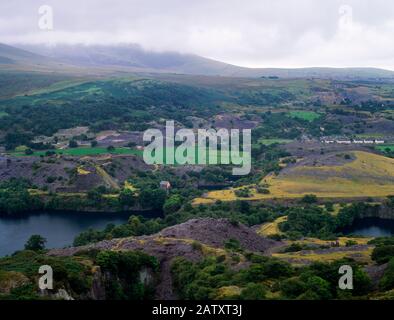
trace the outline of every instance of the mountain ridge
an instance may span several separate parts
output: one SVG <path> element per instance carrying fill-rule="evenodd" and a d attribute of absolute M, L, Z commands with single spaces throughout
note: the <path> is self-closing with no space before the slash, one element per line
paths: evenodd
<path fill-rule="evenodd" d="M 233 65 L 192 54 L 186 54 L 175 52 L 157 52 L 145 50 L 140 46 L 134 44 L 109 46 L 105 45 L 68 45 L 64 44 L 52 46 L 42 45 L 23 45 L 11 46 L 0 43 L 0 66 L 24 65 L 30 68 L 35 66 L 59 69 L 63 68 L 102 69 L 107 71 L 126 72 L 169 73 L 212 76 L 258 78 L 317 78 L 349 80 L 364 79 L 394 78 L 394 71 L 376 68 L 365 68 L 361 67 L 343 68 L 318 67 L 300 68 L 249 68 Z"/>

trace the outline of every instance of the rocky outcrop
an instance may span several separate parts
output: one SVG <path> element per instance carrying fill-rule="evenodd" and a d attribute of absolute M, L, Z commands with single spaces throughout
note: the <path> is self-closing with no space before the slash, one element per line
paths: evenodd
<path fill-rule="evenodd" d="M 375 289 L 377 288 L 380 280 L 383 276 L 387 268 L 388 264 L 386 263 L 387 264 L 377 265 L 369 265 L 365 266 L 364 271 L 367 273 L 371 280 L 372 284 Z"/>
<path fill-rule="evenodd" d="M 214 247 L 224 247 L 225 242 L 230 239 L 234 239 L 238 241 L 243 249 L 255 252 L 264 253 L 267 249 L 280 244 L 276 241 L 265 238 L 258 235 L 250 228 L 241 224 L 235 225 L 226 219 L 215 219 L 209 218 L 207 219 L 193 219 L 181 224 L 170 227 L 163 230 L 159 233 L 160 236 L 165 237 L 182 239 L 183 238 L 192 239 Z"/>
<path fill-rule="evenodd" d="M 73 255 L 79 252 L 93 249 L 104 250 L 140 250 L 148 254 L 157 258 L 160 264 L 160 275 L 156 289 L 156 299 L 175 299 L 176 297 L 172 287 L 171 266 L 172 260 L 176 257 L 183 257 L 193 262 L 200 261 L 204 256 L 204 250 L 196 248 L 195 243 L 198 243 L 214 254 L 225 254 L 224 247 L 227 240 L 234 239 L 238 241 L 244 250 L 251 251 L 263 254 L 269 249 L 273 247 L 279 246 L 283 243 L 261 237 L 254 232 L 251 228 L 241 224 L 236 225 L 225 219 L 216 219 L 207 218 L 203 219 L 193 219 L 181 224 L 167 228 L 156 234 L 148 236 L 133 237 L 101 241 L 95 244 L 79 247 L 74 247 L 50 250 L 48 254 L 56 256 L 68 256 Z M 92 298 L 98 299 L 103 297 L 103 291 L 99 280 L 101 276 L 97 275 L 97 282 L 94 281 L 95 289 L 92 288 Z M 145 282 L 150 280 L 146 270 L 142 270 L 140 276 Z"/>

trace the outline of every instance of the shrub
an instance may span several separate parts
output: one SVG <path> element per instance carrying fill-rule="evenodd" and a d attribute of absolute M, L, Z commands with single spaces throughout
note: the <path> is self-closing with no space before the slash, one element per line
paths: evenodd
<path fill-rule="evenodd" d="M 194 241 L 193 241 L 192 245 L 192 249 L 198 251 L 202 251 L 202 244 L 200 242 Z"/>
<path fill-rule="evenodd" d="M 166 200 L 163 206 L 163 210 L 166 215 L 173 213 L 174 213 L 180 209 L 184 200 L 180 195 L 172 195 Z"/>
<path fill-rule="evenodd" d="M 265 299 L 267 290 L 266 289 L 264 285 L 257 283 L 249 283 L 242 291 L 240 297 L 243 300 L 260 300 Z"/>
<path fill-rule="evenodd" d="M 51 183 L 55 182 L 57 178 L 52 176 L 48 176 L 50 177 L 47 177 L 46 181 L 47 183 Z"/>
<path fill-rule="evenodd" d="M 317 203 L 317 196 L 312 194 L 308 194 L 310 195 L 305 195 L 301 200 L 302 203 L 309 204 Z"/>
<path fill-rule="evenodd" d="M 239 251 L 241 249 L 240 242 L 238 240 L 234 239 L 230 239 L 226 241 L 224 245 L 226 249 L 235 251 Z"/>
<path fill-rule="evenodd" d="M 28 240 L 25 245 L 25 250 L 39 251 L 45 249 L 45 244 L 47 241 L 45 238 L 39 235 L 32 235 Z"/>
<path fill-rule="evenodd" d="M 394 245 L 385 245 L 383 246 L 379 246 L 375 248 L 374 249 L 371 256 L 372 260 L 376 261 L 378 264 L 382 264 L 387 262 L 393 258 L 394 256 Z"/>
<path fill-rule="evenodd" d="M 70 140 L 69 143 L 69 147 L 72 148 L 77 148 L 78 146 L 78 144 L 76 140 Z"/>
<path fill-rule="evenodd" d="M 306 291 L 307 286 L 306 285 L 299 277 L 294 277 L 285 280 L 281 282 L 280 287 L 280 288 L 282 292 L 286 297 L 291 299 L 296 298 Z"/>
<path fill-rule="evenodd" d="M 270 194 L 270 193 L 269 189 L 261 187 L 262 186 L 258 186 L 256 189 L 258 193 L 263 194 Z"/>
<path fill-rule="evenodd" d="M 251 196 L 249 189 L 244 188 L 242 189 L 235 190 L 235 195 L 238 197 L 243 198 L 247 198 Z"/>
<path fill-rule="evenodd" d="M 358 244 L 357 243 L 357 242 L 353 240 L 349 240 L 347 241 L 346 241 L 345 245 L 347 246 L 345 247 L 350 247 Z"/>

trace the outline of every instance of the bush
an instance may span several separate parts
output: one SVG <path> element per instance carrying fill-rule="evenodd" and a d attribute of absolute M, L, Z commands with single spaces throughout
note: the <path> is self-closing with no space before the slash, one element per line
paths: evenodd
<path fill-rule="evenodd" d="M 196 241 L 193 241 L 192 245 L 192 249 L 198 251 L 202 251 L 202 247 L 203 248 L 201 243 Z"/>
<path fill-rule="evenodd" d="M 46 181 L 47 183 L 51 183 L 55 182 L 57 178 L 52 176 L 48 176 L 50 177 L 47 177 Z"/>
<path fill-rule="evenodd" d="M 242 189 L 235 190 L 235 195 L 238 197 L 243 198 L 247 198 L 251 196 L 249 189 L 244 188 Z"/>
<path fill-rule="evenodd" d="M 379 246 L 375 248 L 374 249 L 371 256 L 372 260 L 376 261 L 379 265 L 380 264 L 386 263 L 394 257 L 394 245 L 387 245 L 383 246 Z"/>
<path fill-rule="evenodd" d="M 72 148 L 77 148 L 78 146 L 78 144 L 76 140 L 70 140 L 69 143 L 69 147 Z"/>
<path fill-rule="evenodd" d="M 331 298 L 330 285 L 330 283 L 320 277 L 316 276 L 312 276 L 308 278 L 306 282 L 307 292 L 314 292 L 312 293 L 318 297 L 318 298 L 322 300 L 326 300 Z"/>
<path fill-rule="evenodd" d="M 270 194 L 270 193 L 269 189 L 261 187 L 262 186 L 258 186 L 256 189 L 258 193 L 263 194 Z"/>
<path fill-rule="evenodd" d="M 172 195 L 172 196 L 168 198 L 165 202 L 163 206 L 163 210 L 166 215 L 173 213 L 174 213 L 180 209 L 184 200 L 183 199 L 181 196 L 177 195 Z"/>
<path fill-rule="evenodd" d="M 249 283 L 242 291 L 240 297 L 243 300 L 260 300 L 265 299 L 267 290 L 266 289 L 264 285 L 257 283 Z"/>
<path fill-rule="evenodd" d="M 325 203 L 325 205 L 324 205 L 326 209 L 328 212 L 332 212 L 334 211 L 334 207 L 333 203 Z"/>
<path fill-rule="evenodd" d="M 126 189 L 124 189 L 120 192 L 119 197 L 119 201 L 121 205 L 128 206 L 130 207 L 134 205 L 136 201 L 136 199 L 135 195 L 132 190 Z"/>
<path fill-rule="evenodd" d="M 25 245 L 25 250 L 37 251 L 44 250 L 45 248 L 45 244 L 47 241 L 45 238 L 39 235 L 32 235 L 28 240 Z"/>
<path fill-rule="evenodd" d="M 312 204 L 317 203 L 317 196 L 312 194 L 308 195 L 305 195 L 301 200 L 302 203 L 308 204 Z"/>
<path fill-rule="evenodd" d="M 292 299 L 296 298 L 306 291 L 307 286 L 306 285 L 299 277 L 294 277 L 285 280 L 281 282 L 280 287 L 280 288 L 282 292 L 286 297 L 287 298 Z"/>
<path fill-rule="evenodd" d="M 230 250 L 237 251 L 241 250 L 240 242 L 238 240 L 234 239 L 230 239 L 226 241 L 224 245 L 227 250 Z"/>
<path fill-rule="evenodd" d="M 287 262 L 275 259 L 271 259 L 267 261 L 267 262 L 263 264 L 263 271 L 265 275 L 269 278 L 278 278 L 291 276 L 293 274 L 293 270 L 290 264 Z"/>
<path fill-rule="evenodd" d="M 347 248 L 348 247 L 349 247 L 357 245 L 357 241 L 352 240 L 348 240 L 348 242 L 347 240 L 345 244 Z"/>

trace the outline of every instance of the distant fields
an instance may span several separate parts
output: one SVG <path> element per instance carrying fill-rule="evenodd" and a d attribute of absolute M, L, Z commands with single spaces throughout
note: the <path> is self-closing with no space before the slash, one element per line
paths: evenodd
<path fill-rule="evenodd" d="M 54 152 L 59 155 L 80 156 L 92 156 L 113 154 L 118 155 L 136 155 L 142 157 L 144 152 L 143 150 L 138 150 L 124 147 L 122 148 L 116 148 L 111 151 L 104 147 L 82 147 L 76 148 L 60 149 L 37 151 L 30 155 L 25 154 L 26 146 L 20 146 L 13 152 L 9 152 L 10 155 L 19 157 L 34 156 L 45 156 L 49 152 Z M 240 163 L 244 157 L 247 158 L 245 152 L 230 154 L 232 152 L 211 150 L 207 148 L 206 151 L 206 161 L 212 165 L 219 164 L 228 164 L 223 159 L 228 158 L 235 163 Z M 197 163 L 204 150 L 197 147 L 195 149 L 194 155 L 196 163 Z M 163 163 L 171 165 L 167 160 L 166 150 L 164 147 L 162 157 Z M 175 155 L 176 150 L 175 148 L 171 150 L 174 155 L 174 165 L 182 165 L 176 161 Z M 156 164 L 162 164 L 160 161 Z"/>
<path fill-rule="evenodd" d="M 274 144 L 284 144 L 292 142 L 294 140 L 284 139 L 278 139 L 272 138 L 274 139 L 260 139 L 258 142 L 264 145 L 268 146 Z"/>
<path fill-rule="evenodd" d="M 288 116 L 292 118 L 296 118 L 304 120 L 311 122 L 315 120 L 320 118 L 321 116 L 320 114 L 313 111 L 290 111 L 288 114 Z"/>
<path fill-rule="evenodd" d="M 314 194 L 319 197 L 324 198 L 341 198 L 376 197 L 385 197 L 390 195 L 394 195 L 394 159 L 370 153 L 359 151 L 351 152 L 356 156 L 355 160 L 345 164 L 336 166 L 297 166 L 293 168 L 285 174 L 280 174 L 277 176 L 271 174 L 264 178 L 262 182 L 268 185 L 270 194 L 258 194 L 253 185 L 249 186 L 251 193 L 249 197 L 245 198 L 239 198 L 234 194 L 237 189 L 233 189 L 214 191 L 208 193 L 202 198 L 198 198 L 194 200 L 194 204 L 200 204 L 213 203 L 218 200 L 225 201 L 234 201 L 238 199 L 245 200 L 261 200 L 277 198 L 288 199 L 300 198 L 308 194 Z"/>
<path fill-rule="evenodd" d="M 55 154 L 60 154 L 72 156 L 90 156 L 108 154 L 115 154 L 134 155 L 138 155 L 142 156 L 142 151 L 128 148 L 116 148 L 112 152 L 108 151 L 107 148 L 101 147 L 96 147 L 92 148 L 88 147 L 83 147 L 79 148 L 60 149 L 52 150 L 48 150 L 57 153 Z M 29 156 L 45 156 L 47 151 L 37 151 Z M 16 151 L 16 152 L 9 153 L 14 156 L 27 156 L 24 152 Z"/>

